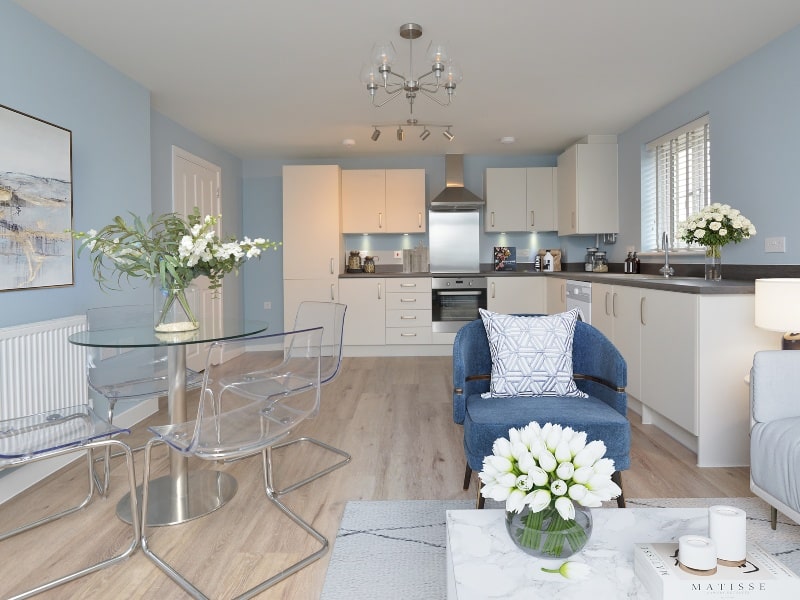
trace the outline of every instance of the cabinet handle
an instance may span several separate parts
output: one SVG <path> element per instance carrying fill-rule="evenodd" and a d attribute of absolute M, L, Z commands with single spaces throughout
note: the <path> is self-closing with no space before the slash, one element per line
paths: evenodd
<path fill-rule="evenodd" d="M 530 226 L 533 227 L 535 226 L 535 219 L 534 210 L 531 210 L 530 213 Z"/>
<path fill-rule="evenodd" d="M 401 315 L 401 320 L 414 320 L 418 317 L 411 315 Z"/>
<path fill-rule="evenodd" d="M 608 316 L 612 315 L 611 314 L 609 310 L 609 300 L 610 292 L 606 291 L 608 292 L 605 292 L 604 302 L 605 314 Z"/>
<path fill-rule="evenodd" d="M 401 282 L 400 287 L 410 287 L 414 288 L 418 285 L 415 283 L 402 283 Z"/>
<path fill-rule="evenodd" d="M 381 228 L 382 228 L 382 212 L 379 212 L 378 215 L 378 227 Z"/>
<path fill-rule="evenodd" d="M 418 212 L 418 228 L 421 229 L 422 229 L 422 213 L 420 212 Z"/>
<path fill-rule="evenodd" d="M 492 229 L 494 226 L 495 228 L 495 213 L 496 212 L 492 211 L 490 213 L 490 221 Z"/>
<path fill-rule="evenodd" d="M 334 273 L 334 259 L 332 256 L 330 259 L 330 274 L 333 275 Z"/>
<path fill-rule="evenodd" d="M 400 333 L 401 337 L 416 337 L 417 334 L 415 333 Z"/>
<path fill-rule="evenodd" d="M 646 325 L 644 318 L 644 314 L 645 302 L 646 298 L 643 296 L 640 300 L 640 322 L 642 326 Z"/>
<path fill-rule="evenodd" d="M 377 299 L 380 300 L 382 299 L 382 287 L 381 283 L 378 283 L 377 286 L 378 296 L 377 294 Z"/>
<path fill-rule="evenodd" d="M 493 281 L 491 284 L 491 296 L 494 300 L 495 296 L 495 284 Z"/>
<path fill-rule="evenodd" d="M 616 292 L 612 294 L 612 313 L 613 317 L 617 318 L 616 307 L 616 300 L 617 294 Z"/>
<path fill-rule="evenodd" d="M 334 285 L 336 285 L 332 283 L 330 286 L 330 297 L 331 301 L 335 301 L 335 294 Z"/>
<path fill-rule="evenodd" d="M 402 303 L 415 303 L 417 300 L 414 298 L 401 298 L 400 301 Z"/>

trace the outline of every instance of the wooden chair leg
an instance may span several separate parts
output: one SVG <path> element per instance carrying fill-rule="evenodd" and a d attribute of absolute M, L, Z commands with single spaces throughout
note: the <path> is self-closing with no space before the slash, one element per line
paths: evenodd
<path fill-rule="evenodd" d="M 485 504 L 485 498 L 481 495 L 480 490 L 480 485 L 477 486 L 477 491 L 476 508 L 479 509 L 483 509 Z"/>
<path fill-rule="evenodd" d="M 618 485 L 622 491 L 623 488 L 622 480 L 620 471 L 615 471 L 611 477 L 612 481 Z M 621 492 L 617 499 L 617 503 L 619 508 L 625 508 L 626 504 L 624 496 L 624 492 Z"/>
<path fill-rule="evenodd" d="M 468 490 L 470 486 L 471 479 L 472 473 L 472 469 L 467 462 L 466 466 L 463 484 L 463 489 Z"/>
<path fill-rule="evenodd" d="M 770 522 L 771 528 L 772 530 L 776 530 L 777 524 L 777 512 L 778 512 L 776 507 L 770 506 Z"/>

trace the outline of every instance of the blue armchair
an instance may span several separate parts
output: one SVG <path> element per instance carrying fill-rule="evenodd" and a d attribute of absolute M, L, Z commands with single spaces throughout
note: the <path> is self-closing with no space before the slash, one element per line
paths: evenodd
<path fill-rule="evenodd" d="M 585 322 L 577 321 L 573 341 L 573 370 L 576 386 L 589 397 L 536 397 L 484 398 L 480 395 L 489 390 L 492 360 L 484 324 L 480 319 L 463 326 L 456 335 L 453 350 L 453 416 L 456 423 L 463 424 L 466 465 L 464 489 L 469 489 L 473 469 L 480 472 L 484 457 L 491 454 L 494 441 L 500 437 L 507 437 L 509 428 L 523 426 L 535 420 L 543 425 L 548 422 L 587 432 L 587 440 L 601 439 L 607 447 L 606 456 L 614 460 L 617 470 L 611 478 L 622 488 L 620 471 L 630 468 L 630 424 L 627 418 L 627 396 L 625 390 L 627 382 L 627 366 L 619 351 L 600 331 Z M 619 508 L 625 506 L 624 494 L 617 498 Z M 483 508 L 483 500 L 478 490 L 478 507 Z"/>

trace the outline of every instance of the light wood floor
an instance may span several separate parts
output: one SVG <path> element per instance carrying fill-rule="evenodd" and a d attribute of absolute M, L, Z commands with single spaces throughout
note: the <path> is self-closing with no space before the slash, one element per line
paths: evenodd
<path fill-rule="evenodd" d="M 474 499 L 475 482 L 469 492 L 461 489 L 464 465 L 461 427 L 452 422 L 450 357 L 412 357 L 408 358 L 345 358 L 340 376 L 323 389 L 323 406 L 319 417 L 303 424 L 298 434 L 316 437 L 352 453 L 352 464 L 284 497 L 285 502 L 334 542 L 344 506 L 348 500 L 429 499 Z M 312 547 L 305 535 L 263 499 L 263 487 L 259 457 L 224 465 L 197 463 L 196 468 L 217 468 L 234 474 L 240 486 L 235 499 L 214 514 L 182 525 L 156 529 L 151 545 L 170 559 L 211 598 L 229 598 L 248 589 Z M 121 546 L 127 529 L 114 515 L 115 504 L 124 492 L 124 474 L 118 459 L 114 467 L 111 494 L 77 515 L 0 543 L 0 597 L 5 597 L 48 576 L 55 576 L 82 560 L 99 556 Z M 630 414 L 633 427 L 632 468 L 622 474 L 626 497 L 749 497 L 748 468 L 696 468 L 694 455 L 652 426 L 643 426 L 636 414 Z M 114 599 L 119 598 L 166 599 L 186 597 L 181 590 L 138 551 L 126 561 L 40 596 L 44 598 Z M 82 493 L 85 463 L 80 462 L 0 507 L 0 530 L 4 530 Z M 331 551 L 325 557 L 264 593 L 261 598 L 316 599 L 320 595 Z M 324 463 L 327 457 L 313 449 L 295 449 L 276 452 L 278 486 Z M 127 440 L 132 446 L 148 438 L 143 424 Z M 156 475 L 167 472 L 166 457 L 159 454 Z M 167 421 L 164 410 L 150 419 L 154 424 Z M 141 452 L 137 456 L 137 478 L 141 478 Z"/>

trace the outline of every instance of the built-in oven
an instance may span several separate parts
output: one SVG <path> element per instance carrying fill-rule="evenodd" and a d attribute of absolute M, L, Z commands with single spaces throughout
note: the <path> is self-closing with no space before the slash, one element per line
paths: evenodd
<path fill-rule="evenodd" d="M 464 325 L 480 317 L 478 310 L 487 306 L 487 285 L 486 278 L 477 276 L 457 277 L 432 277 L 432 332 L 456 332 Z"/>

